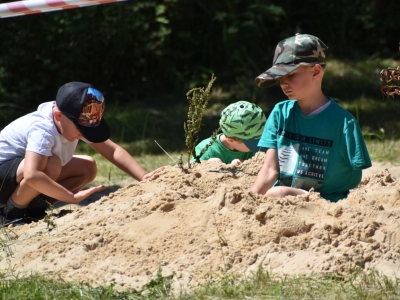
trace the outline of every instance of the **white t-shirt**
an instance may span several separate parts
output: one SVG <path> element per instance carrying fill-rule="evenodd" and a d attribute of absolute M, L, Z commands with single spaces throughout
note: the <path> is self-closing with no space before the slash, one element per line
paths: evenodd
<path fill-rule="evenodd" d="M 4 128 L 0 134 L 0 164 L 8 160 L 18 157 L 25 157 L 26 151 L 31 151 L 44 156 L 51 156 L 55 155 L 59 157 L 63 166 L 67 164 L 71 159 L 77 146 L 78 140 L 70 142 L 63 137 L 57 130 L 54 123 L 52 110 L 56 102 L 48 102 L 42 103 L 35 112 L 25 115 L 14 121 Z"/>
<path fill-rule="evenodd" d="M 328 101 L 327 103 L 315 110 L 308 115 L 309 116 L 315 115 L 318 114 L 324 110 L 330 105 L 331 101 Z"/>

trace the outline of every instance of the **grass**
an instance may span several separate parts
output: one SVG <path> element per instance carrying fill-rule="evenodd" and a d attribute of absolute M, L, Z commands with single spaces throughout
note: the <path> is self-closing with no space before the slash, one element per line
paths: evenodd
<path fill-rule="evenodd" d="M 114 285 L 103 287 L 93 287 L 89 285 L 75 282 L 67 282 L 60 278 L 56 279 L 41 275 L 33 275 L 26 277 L 16 277 L 12 279 L 1 279 L 0 284 L 0 299 L 55 299 L 59 300 L 80 299 L 172 299 L 180 300 L 193 299 L 308 299 L 394 299 L 400 298 L 400 279 L 393 279 L 380 275 L 374 270 L 366 272 L 357 271 L 347 276 L 312 276 L 281 276 L 272 274 L 260 268 L 248 276 L 233 275 L 224 273 L 210 277 L 209 281 L 190 291 L 173 291 L 171 287 L 172 276 L 163 277 L 160 270 L 141 290 L 126 290 L 122 291 L 116 290 Z"/>
<path fill-rule="evenodd" d="M 271 274 L 260 268 L 256 272 L 245 278 L 227 275 L 223 275 L 216 279 L 215 283 L 210 283 L 205 285 L 188 295 L 187 299 L 209 299 L 212 297 L 215 299 L 395 299 L 399 296 L 400 288 L 400 280 L 393 280 L 380 275 L 373 271 L 366 274 L 362 272 L 356 272 L 346 277 L 340 276 L 280 276 Z"/>
<path fill-rule="evenodd" d="M 103 158 L 103 157 L 98 154 L 93 154 L 98 166 L 98 174 L 93 184 L 101 184 L 108 185 L 121 183 L 133 180 L 131 177 Z M 176 165 L 166 154 L 141 154 L 132 157 L 147 171 L 151 171 L 159 167 L 167 165 Z M 176 160 L 181 152 L 167 152 Z"/>
<path fill-rule="evenodd" d="M 392 139 L 377 140 L 375 139 L 373 140 L 367 140 L 366 142 L 369 153 L 372 161 L 381 162 L 386 162 L 393 165 L 400 165 L 400 140 Z"/>
<path fill-rule="evenodd" d="M 115 291 L 113 286 L 95 288 L 85 284 L 67 282 L 61 279 L 53 279 L 46 276 L 32 275 L 28 277 L 18 278 L 10 280 L 2 280 L 0 283 L 0 298 L 3 299 L 51 299 L 108 299 L 130 299 L 125 297 L 128 293 Z"/>

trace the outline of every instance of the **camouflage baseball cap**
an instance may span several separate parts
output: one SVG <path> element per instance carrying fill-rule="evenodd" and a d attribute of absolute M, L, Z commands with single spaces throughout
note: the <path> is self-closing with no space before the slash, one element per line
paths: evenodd
<path fill-rule="evenodd" d="M 308 34 L 301 34 L 297 33 L 295 36 L 287 38 L 279 42 L 276 48 L 272 67 L 257 77 L 256 77 L 255 81 L 258 86 L 262 88 L 266 88 L 276 83 L 279 79 L 301 66 L 312 66 L 316 64 L 320 64 L 324 68 L 326 64 L 325 58 L 328 48 L 319 38 Z"/>

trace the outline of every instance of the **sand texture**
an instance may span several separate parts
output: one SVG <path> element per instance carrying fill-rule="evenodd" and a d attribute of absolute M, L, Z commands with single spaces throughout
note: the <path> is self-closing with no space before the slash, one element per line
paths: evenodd
<path fill-rule="evenodd" d="M 8 228 L 1 231 L 3 241 L 9 238 L 9 247 L 4 247 L 2 252 L 1 269 L 12 268 L 20 274 L 35 272 L 60 276 L 66 280 L 86 282 L 95 285 L 115 283 L 118 288 L 139 288 L 149 281 L 160 267 L 163 275 L 174 274 L 175 287 L 193 287 L 203 282 L 211 275 L 224 271 L 245 274 L 256 270 L 260 265 L 274 273 L 297 274 L 312 274 L 347 273 L 356 268 L 366 269 L 373 268 L 386 275 L 400 277 L 400 182 L 396 176 L 400 173 L 398 168 L 375 165 L 364 173 L 362 183 L 351 192 L 348 198 L 337 203 L 331 203 L 313 192 L 306 196 L 288 197 L 277 199 L 248 193 L 262 164 L 263 156 L 260 152 L 254 158 L 236 166 L 205 162 L 184 173 L 176 166 L 168 167 L 143 183 L 133 182 L 91 204 L 77 208 L 70 213 L 54 220 L 58 227 L 50 231 L 44 221 L 18 227 Z M 12 251 L 12 256 L 7 256 Z"/>

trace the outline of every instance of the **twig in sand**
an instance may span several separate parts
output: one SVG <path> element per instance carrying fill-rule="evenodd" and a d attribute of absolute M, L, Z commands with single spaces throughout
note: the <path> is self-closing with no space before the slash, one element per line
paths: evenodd
<path fill-rule="evenodd" d="M 167 152 L 167 151 L 163 149 L 161 145 L 155 140 L 154 141 L 164 152 L 166 154 L 173 160 L 175 164 L 177 163 Z"/>

